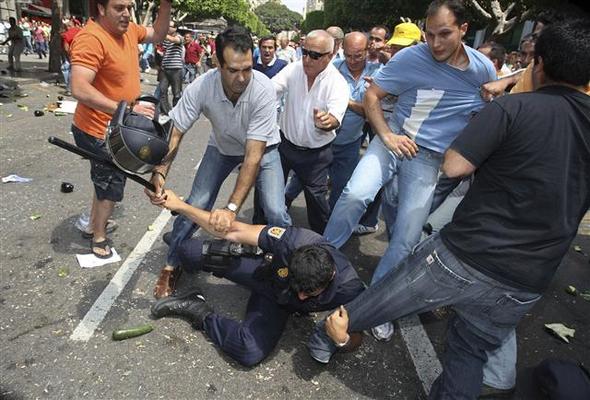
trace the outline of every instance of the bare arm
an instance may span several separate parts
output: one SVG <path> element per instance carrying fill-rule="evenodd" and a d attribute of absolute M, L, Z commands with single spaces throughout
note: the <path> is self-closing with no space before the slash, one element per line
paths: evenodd
<path fill-rule="evenodd" d="M 114 113 L 118 105 L 117 101 L 109 99 L 99 91 L 92 85 L 96 76 L 96 72 L 89 68 L 79 65 L 72 65 L 71 70 L 71 88 L 73 97 L 88 107 L 110 114 Z"/>
<path fill-rule="evenodd" d="M 178 44 L 182 43 L 182 40 L 180 36 L 178 35 L 173 35 L 175 36 L 169 35 L 167 34 L 165 38 L 167 40 L 172 43 Z"/>
<path fill-rule="evenodd" d="M 165 200 L 165 196 L 163 196 L 163 188 L 166 178 L 177 153 L 184 134 L 174 126 L 173 128 L 169 143 L 169 150 L 166 156 L 162 160 L 161 164 L 155 167 L 150 181 L 155 187 L 155 192 L 152 192 L 146 188 L 143 192 L 149 197 L 151 202 L 156 205 L 162 205 Z"/>
<path fill-rule="evenodd" d="M 257 245 L 259 236 L 265 225 L 251 225 L 234 220 L 228 232 L 220 232 L 215 230 L 213 226 L 209 224 L 211 213 L 207 211 L 192 206 L 179 199 L 177 195 L 172 190 L 165 190 L 165 201 L 162 205 L 169 210 L 178 212 L 197 224 L 211 234 L 215 236 L 239 243 L 251 245 Z"/>
<path fill-rule="evenodd" d="M 71 70 L 71 88 L 73 97 L 85 105 L 89 107 L 112 115 L 116 110 L 118 105 L 117 101 L 108 98 L 95 88 L 92 84 L 96 76 L 96 72 L 89 68 L 79 65 L 72 65 Z M 153 118 L 155 111 L 155 105 L 133 104 L 133 110 L 150 118 Z"/>
<path fill-rule="evenodd" d="M 321 111 L 318 109 L 314 109 L 314 121 L 315 127 L 321 130 L 329 132 L 336 129 L 340 126 L 340 122 L 330 113 L 326 111 Z"/>
<path fill-rule="evenodd" d="M 373 83 L 372 83 L 365 94 L 363 101 L 363 105 L 365 114 L 374 130 L 378 135 L 387 148 L 399 157 L 406 157 L 411 158 L 416 155 L 418 148 L 414 141 L 404 135 L 395 134 L 389 127 L 385 119 L 381 105 L 381 100 L 389 94 Z"/>
<path fill-rule="evenodd" d="M 450 178 L 456 178 L 463 177 L 471 175 L 475 171 L 476 167 L 459 153 L 453 149 L 449 148 L 446 152 L 444 158 L 443 164 L 441 168 L 443 173 Z"/>
<path fill-rule="evenodd" d="M 348 104 L 348 108 L 354 112 L 364 117 L 365 117 L 365 113 L 364 111 L 363 104 L 352 100 L 349 100 Z"/>
<path fill-rule="evenodd" d="M 246 146 L 244 160 L 241 167 L 234 190 L 230 197 L 228 202 L 236 204 L 239 208 L 245 200 L 249 191 L 254 183 L 257 175 L 260 162 L 266 147 L 266 142 L 254 140 L 246 140 Z M 212 212 L 210 217 L 209 224 L 218 232 L 227 233 L 235 219 L 237 214 L 225 208 L 223 209 L 217 209 Z"/>
<path fill-rule="evenodd" d="M 491 101 L 495 97 L 503 95 L 507 89 L 507 88 L 516 84 L 522 75 L 524 69 L 516 72 L 507 77 L 502 78 L 494 81 L 487 82 L 481 86 L 481 94 L 482 98 L 486 101 Z"/>
<path fill-rule="evenodd" d="M 171 0 L 161 0 L 157 18 L 152 27 L 147 27 L 147 33 L 144 39 L 145 43 L 151 42 L 158 43 L 162 42 L 166 36 L 169 29 L 169 25 L 171 12 Z"/>

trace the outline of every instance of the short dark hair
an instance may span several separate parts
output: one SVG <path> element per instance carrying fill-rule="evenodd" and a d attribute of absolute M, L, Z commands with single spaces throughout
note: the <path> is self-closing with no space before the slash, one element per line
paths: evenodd
<path fill-rule="evenodd" d="M 265 41 L 272 40 L 275 48 L 277 47 L 276 42 L 276 38 L 272 35 L 267 35 L 260 38 L 258 42 L 259 46 Z"/>
<path fill-rule="evenodd" d="M 426 18 L 430 17 L 436 14 L 439 10 L 443 6 L 449 9 L 453 14 L 455 18 L 456 25 L 461 26 L 467 21 L 466 8 L 461 0 L 435 0 L 431 2 L 426 11 Z"/>
<path fill-rule="evenodd" d="M 229 47 L 241 53 L 247 53 L 248 50 L 253 51 L 253 41 L 249 32 L 244 28 L 240 26 L 233 26 L 226 29 L 222 32 L 218 34 L 215 40 L 216 54 L 219 66 L 223 66 L 225 63 L 223 56 L 224 48 Z"/>
<path fill-rule="evenodd" d="M 386 41 L 390 39 L 391 33 L 389 29 L 389 28 L 384 25 L 376 25 L 372 27 L 371 30 L 374 29 L 381 29 L 385 31 L 385 39 Z"/>
<path fill-rule="evenodd" d="M 557 24 L 553 24 L 542 30 L 535 44 L 535 63 L 542 57 L 543 63 L 543 70 L 547 77 L 556 82 L 561 82 L 577 86 L 586 86 L 590 80 L 590 38 L 590 19 L 586 18 Z"/>
<path fill-rule="evenodd" d="M 504 47 L 500 44 L 491 40 L 490 42 L 486 42 L 482 44 L 478 47 L 478 50 L 484 48 L 490 48 L 489 58 L 494 62 L 498 61 L 500 68 L 505 61 L 506 55 L 506 51 Z"/>
<path fill-rule="evenodd" d="M 320 289 L 326 288 L 332 279 L 335 271 L 335 263 L 333 258 L 329 251 L 324 247 L 316 244 L 302 246 L 293 252 L 289 265 L 289 284 L 291 289 L 295 292 L 311 293 Z"/>

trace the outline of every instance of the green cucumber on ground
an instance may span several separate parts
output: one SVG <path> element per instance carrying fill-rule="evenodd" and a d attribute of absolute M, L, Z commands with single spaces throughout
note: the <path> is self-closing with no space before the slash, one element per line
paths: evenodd
<path fill-rule="evenodd" d="M 112 340 L 123 340 L 143 335 L 148 333 L 152 331 L 153 327 L 149 324 L 145 324 L 136 327 L 124 329 L 117 330 L 113 331 L 112 336 Z"/>

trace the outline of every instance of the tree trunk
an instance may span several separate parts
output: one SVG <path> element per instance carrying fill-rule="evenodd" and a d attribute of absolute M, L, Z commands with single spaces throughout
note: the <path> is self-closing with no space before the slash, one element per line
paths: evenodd
<path fill-rule="evenodd" d="M 61 38 L 62 20 L 62 0 L 54 0 L 52 6 L 52 24 L 49 57 L 49 72 L 53 72 L 57 73 L 61 71 L 62 42 Z"/>
<path fill-rule="evenodd" d="M 155 5 L 155 1 L 153 0 L 149 1 L 148 2 L 148 6 L 142 22 L 143 27 L 144 26 L 148 26 L 150 19 L 151 18 L 153 9 Z"/>

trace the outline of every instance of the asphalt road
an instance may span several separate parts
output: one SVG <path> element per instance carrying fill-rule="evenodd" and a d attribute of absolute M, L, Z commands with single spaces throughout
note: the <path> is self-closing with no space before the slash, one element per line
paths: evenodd
<path fill-rule="evenodd" d="M 172 219 L 148 202 L 140 185 L 128 182 L 124 200 L 116 209 L 114 215 L 120 226 L 111 238 L 123 261 L 91 269 L 80 269 L 74 254 L 89 253 L 89 244 L 73 225 L 79 214 L 88 208 L 92 194 L 87 162 L 46 142 L 50 134 L 73 143 L 70 131 L 71 115 L 34 117 L 32 112 L 57 99 L 64 88 L 55 85 L 34 58 L 24 57 L 28 72 L 16 79 L 27 97 L 0 98 L 0 176 L 14 174 L 33 179 L 30 183 L 0 183 L 0 398 L 7 399 L 157 399 L 227 399 L 318 399 L 372 398 L 411 399 L 424 398 L 422 378 L 431 375 L 437 362 L 415 365 L 399 329 L 391 343 L 378 343 L 368 336 L 357 353 L 336 355 L 328 366 L 319 365 L 309 357 L 304 345 L 318 315 L 290 318 L 285 335 L 269 358 L 254 368 L 243 368 L 218 351 L 200 332 L 192 330 L 186 322 L 174 319 L 150 320 L 153 284 L 165 260 L 166 245 L 161 241 L 161 233 L 170 230 Z M 530 369 L 547 357 L 558 357 L 590 363 L 590 303 L 563 292 L 566 285 L 590 290 L 590 232 L 575 239 L 579 252 L 572 248 L 544 298 L 518 327 L 518 381 L 515 399 L 537 399 L 530 381 Z M 208 139 L 210 124 L 202 118 L 187 135 L 169 177 L 168 186 L 186 196 Z M 232 283 L 209 276 L 183 276 L 180 287 L 201 286 L 215 310 L 240 318 L 249 293 Z M 119 287 L 120 292 L 88 341 L 71 340 L 71 335 L 119 271 L 134 263 L 138 266 L 126 284 Z M 344 247 L 364 280 L 368 281 L 387 243 L 383 227 L 375 234 L 353 239 Z M 430 342 L 439 356 L 443 353 L 445 320 L 429 314 L 421 317 Z M 149 322 L 155 328 L 150 334 L 123 341 L 111 341 L 112 330 L 138 325 Z M 544 332 L 543 323 L 560 322 L 577 330 L 569 345 Z M 300 197 L 291 210 L 296 225 L 306 226 L 304 203 Z M 218 204 L 224 206 L 236 180 L 233 173 L 220 191 Z M 251 198 L 239 216 L 246 222 L 252 215 Z M 76 187 L 70 194 L 60 193 L 60 184 L 66 180 Z M 145 93 L 153 92 L 154 75 L 149 75 L 143 87 Z M 146 244 L 150 236 L 158 236 L 155 242 Z M 164 223 L 160 233 L 156 220 Z M 45 79 L 50 85 L 40 84 L 39 79 Z"/>

